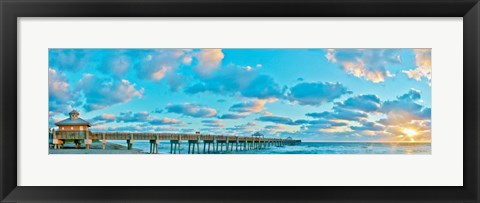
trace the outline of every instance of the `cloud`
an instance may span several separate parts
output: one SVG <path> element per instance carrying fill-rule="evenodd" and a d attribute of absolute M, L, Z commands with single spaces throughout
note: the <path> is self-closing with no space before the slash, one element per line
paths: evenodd
<path fill-rule="evenodd" d="M 376 112 L 380 110 L 382 104 L 379 98 L 375 95 L 358 95 L 349 98 L 342 102 L 335 102 L 333 108 L 332 106 L 332 111 L 317 112 L 311 113 L 307 113 L 306 116 L 319 119 L 335 120 L 354 121 L 360 121 L 365 120 L 369 117 L 368 113 L 372 113 Z"/>
<path fill-rule="evenodd" d="M 347 123 L 342 121 L 334 120 L 319 119 L 317 120 L 312 120 L 308 121 L 308 125 L 309 124 L 317 126 L 334 127 L 346 126 L 348 125 Z"/>
<path fill-rule="evenodd" d="M 363 122 L 361 126 L 353 126 L 349 127 L 353 130 L 362 131 L 383 131 L 385 127 L 385 126 L 379 123 L 375 122 L 370 122 L 366 121 L 368 122 Z"/>
<path fill-rule="evenodd" d="M 211 127 L 224 127 L 225 125 L 222 120 L 203 120 L 200 122 L 202 122 L 204 126 Z"/>
<path fill-rule="evenodd" d="M 113 122 L 116 120 L 116 116 L 113 114 L 109 114 L 106 113 L 99 115 L 89 120 L 94 126 L 106 123 Z"/>
<path fill-rule="evenodd" d="M 317 112 L 312 113 L 308 113 L 305 115 L 311 117 L 316 118 L 320 118 L 331 119 L 335 118 L 334 114 L 332 112 L 324 111 L 325 112 L 321 112 L 317 113 Z"/>
<path fill-rule="evenodd" d="M 249 115 L 245 113 L 227 113 L 229 114 L 224 114 L 218 117 L 220 119 L 238 119 L 243 118 Z"/>
<path fill-rule="evenodd" d="M 84 69 L 89 65 L 90 61 L 88 52 L 91 50 L 79 49 L 49 49 L 49 66 L 58 70 L 67 71 L 77 72 Z"/>
<path fill-rule="evenodd" d="M 138 51 L 132 50 L 117 49 L 113 50 L 103 49 L 49 49 L 49 66 L 64 71 L 68 71 L 75 72 L 84 71 L 88 68 L 89 69 L 94 68 L 105 74 L 113 76 L 117 78 L 122 78 L 128 71 L 132 65 L 135 55 Z"/>
<path fill-rule="evenodd" d="M 334 108 L 334 111 L 330 112 L 328 111 L 317 113 L 307 113 L 306 116 L 319 119 L 336 120 L 352 121 L 356 121 L 363 120 L 368 118 L 368 114 L 364 112 L 360 111 L 358 111 L 342 108 Z"/>
<path fill-rule="evenodd" d="M 104 67 L 110 67 L 111 72 L 112 72 L 118 77 L 123 76 L 128 70 L 130 66 L 130 58 L 127 57 L 122 55 L 122 56 L 117 57 L 112 59 L 109 61 L 108 62 L 109 64 Z"/>
<path fill-rule="evenodd" d="M 384 113 L 389 117 L 389 120 L 397 122 L 412 120 L 421 120 L 430 119 L 431 115 L 431 108 L 425 107 L 417 102 L 421 99 L 420 91 L 412 89 L 407 93 L 398 97 L 397 96 L 397 100 L 389 101 L 385 101 L 380 111 Z"/>
<path fill-rule="evenodd" d="M 363 78 L 372 82 L 377 83 L 385 81 L 385 77 L 393 77 L 393 75 L 387 70 L 387 66 L 397 64 L 401 64 L 400 49 L 328 49 L 325 56 L 329 62 L 333 63 L 337 63 L 341 65 L 342 69 L 349 74 L 353 75 L 359 78 Z"/>
<path fill-rule="evenodd" d="M 108 131 L 108 126 L 107 126 L 100 124 L 99 125 L 95 125 L 89 128 L 90 131 L 96 132 L 100 131 L 105 132 L 103 131 Z"/>
<path fill-rule="evenodd" d="M 265 75 L 258 75 L 245 89 L 241 90 L 241 94 L 246 97 L 257 98 L 261 99 L 278 98 L 282 98 L 284 93 L 284 90 L 276 83 L 272 77 Z"/>
<path fill-rule="evenodd" d="M 360 126 L 351 126 L 351 129 L 355 131 L 354 133 L 359 136 L 373 136 L 377 139 L 385 141 L 431 141 L 431 108 L 424 106 L 419 103 L 421 100 L 421 92 L 412 88 L 405 94 L 398 96 L 396 100 L 388 101 L 383 102 L 381 107 L 378 111 L 384 114 L 386 117 L 374 122 L 363 120 L 359 121 Z M 406 129 L 415 132 L 413 136 L 406 133 Z"/>
<path fill-rule="evenodd" d="M 273 115 L 273 113 L 266 111 L 261 113 L 263 114 L 261 115 L 265 116 L 269 116 Z"/>
<path fill-rule="evenodd" d="M 128 125 L 126 126 L 114 126 L 108 127 L 108 131 L 115 132 L 141 132 L 148 131 L 145 127 L 137 125 Z"/>
<path fill-rule="evenodd" d="M 186 65 L 190 65 L 191 64 L 193 60 L 192 56 L 188 55 L 184 56 L 182 59 L 182 63 Z"/>
<path fill-rule="evenodd" d="M 163 117 L 165 118 L 159 118 L 152 116 L 146 111 L 140 112 L 135 112 L 130 111 L 126 112 L 122 112 L 118 115 L 110 114 L 104 114 L 94 117 L 91 121 L 96 125 L 107 123 L 115 121 L 118 123 L 140 123 L 136 125 L 146 126 L 153 125 L 151 126 L 164 125 L 184 125 L 185 123 L 179 120 L 171 118 Z"/>
<path fill-rule="evenodd" d="M 207 69 L 213 71 L 218 65 L 222 59 L 216 60 L 215 56 L 218 56 L 217 50 L 209 49 L 194 50 L 190 49 L 160 49 L 158 50 L 152 51 L 145 53 L 141 56 L 137 56 L 142 58 L 135 68 L 137 71 L 139 78 L 146 79 L 158 82 L 165 80 L 170 87 L 170 90 L 175 92 L 179 91 L 186 86 L 186 81 L 193 79 L 187 76 L 183 72 L 192 70 L 191 67 L 196 71 Z M 219 63 L 215 65 L 217 61 Z"/>
<path fill-rule="evenodd" d="M 127 123 L 132 122 L 144 122 L 148 121 L 152 119 L 149 114 L 148 112 L 136 112 L 134 113 L 131 111 L 127 112 L 124 112 L 120 113 L 120 115 L 116 117 L 116 121 L 119 122 L 123 122 Z"/>
<path fill-rule="evenodd" d="M 114 114 L 102 114 L 101 117 L 103 120 L 114 121 L 116 117 Z"/>
<path fill-rule="evenodd" d="M 60 121 L 64 120 L 64 118 L 54 118 L 51 116 L 49 116 L 48 121 L 49 128 L 53 128 L 57 126 L 54 124 Z"/>
<path fill-rule="evenodd" d="M 255 69 L 249 70 L 241 66 L 230 65 L 221 68 L 221 70 L 214 72 L 210 76 L 201 78 L 199 82 L 186 88 L 184 92 L 188 94 L 209 93 L 224 95 L 228 95 L 232 96 L 237 94 L 245 97 L 262 99 L 279 98 L 283 97 L 284 90 L 276 83 L 272 77 L 265 75 L 260 75 Z"/>
<path fill-rule="evenodd" d="M 107 128 L 107 131 L 114 132 L 167 132 L 165 131 L 172 132 L 179 132 L 181 129 L 169 126 L 162 126 L 142 125 L 123 125 L 121 126 L 112 126 Z"/>
<path fill-rule="evenodd" d="M 134 112 L 131 111 L 127 112 L 123 112 L 116 116 L 112 114 L 104 114 L 96 117 L 92 120 L 102 121 L 103 120 L 110 122 L 114 120 L 120 125 L 114 125 L 109 127 L 101 125 L 108 122 L 99 122 L 93 126 L 99 126 L 94 128 L 94 130 L 104 130 L 116 132 L 121 132 L 119 131 L 128 132 L 163 132 L 167 131 L 178 132 L 181 130 L 176 127 L 185 125 L 186 123 L 176 119 L 164 117 L 160 118 L 150 116 L 148 112 Z M 121 125 L 123 123 L 137 123 L 135 124 L 125 125 Z"/>
<path fill-rule="evenodd" d="M 133 51 L 127 50 L 110 50 L 108 51 L 97 51 L 96 55 L 89 58 L 93 58 L 92 61 L 98 61 L 97 69 L 101 71 L 102 73 L 106 74 L 110 74 L 118 78 L 122 78 L 127 73 L 130 68 L 132 64 L 132 57 L 128 54 Z"/>
<path fill-rule="evenodd" d="M 155 108 L 152 112 L 152 113 L 156 113 L 160 114 L 164 112 L 164 110 L 159 108 Z"/>
<path fill-rule="evenodd" d="M 323 117 L 313 120 L 304 120 L 306 119 L 293 120 L 290 118 L 282 116 L 263 116 L 256 119 L 259 121 L 270 122 L 278 124 L 291 125 L 303 125 L 312 126 L 312 125 L 329 127 L 334 126 L 346 126 L 347 124 L 343 121 L 336 120 L 335 121 L 333 117 L 329 118 L 333 120 L 330 120 Z"/>
<path fill-rule="evenodd" d="M 303 124 L 307 121 L 303 120 L 299 120 L 295 121 L 287 117 L 279 116 L 263 116 L 256 119 L 259 121 L 270 122 L 279 124 L 294 125 L 298 125 Z"/>
<path fill-rule="evenodd" d="M 171 67 L 165 66 L 160 66 L 158 70 L 154 70 L 156 71 L 154 72 L 150 75 L 149 76 L 150 79 L 157 81 L 159 81 L 165 77 L 167 70 Z"/>
<path fill-rule="evenodd" d="M 277 134 L 281 132 L 287 131 L 287 129 L 285 125 L 281 124 L 278 124 L 274 125 L 269 125 L 265 126 L 264 130 L 266 130 L 268 134 Z"/>
<path fill-rule="evenodd" d="M 415 69 L 405 70 L 401 71 L 406 74 L 409 78 L 419 81 L 423 78 L 427 79 L 429 83 L 431 83 L 432 71 L 431 53 L 431 49 L 414 49 L 416 63 L 416 67 Z"/>
<path fill-rule="evenodd" d="M 169 104 L 166 108 L 167 112 L 181 114 L 193 117 L 213 117 L 217 115 L 217 111 L 215 109 L 209 108 L 209 107 L 196 104 L 186 103 L 182 103 L 184 104 Z"/>
<path fill-rule="evenodd" d="M 375 95 L 358 95 L 351 97 L 342 102 L 335 102 L 331 111 L 308 113 L 305 115 L 316 119 L 318 120 L 309 121 L 302 132 L 307 134 L 322 133 L 330 134 L 338 136 L 342 133 L 346 133 L 348 132 L 356 136 L 379 134 L 379 132 L 384 129 L 377 125 L 373 126 L 368 120 L 371 113 L 378 114 L 382 106 L 382 101 Z M 359 124 L 358 126 L 352 125 L 355 123 Z"/>
<path fill-rule="evenodd" d="M 79 95 L 75 92 L 71 90 L 70 85 L 65 75 L 65 74 L 59 72 L 49 67 L 48 84 L 49 92 L 48 90 L 49 102 L 49 114 L 54 115 L 60 113 L 65 114 L 70 111 L 75 107 L 82 104 L 78 101 Z"/>
<path fill-rule="evenodd" d="M 308 121 L 308 125 L 304 125 L 301 129 L 301 133 L 306 134 L 312 134 L 327 133 L 335 133 L 350 132 L 351 130 L 348 125 L 347 123 L 336 121 L 335 120 L 319 119 L 320 120 L 316 120 Z"/>
<path fill-rule="evenodd" d="M 334 100 L 341 97 L 343 95 L 352 93 L 348 91 L 346 87 L 339 83 L 331 83 L 327 82 L 327 83 L 318 82 L 316 83 L 300 83 L 291 88 L 288 95 L 288 99 L 293 102 L 297 102 L 301 105 L 308 105 L 317 106 Z"/>
<path fill-rule="evenodd" d="M 170 88 L 171 91 L 176 92 L 178 91 L 186 85 L 186 77 L 182 75 L 177 73 L 172 73 L 174 74 L 170 74 L 167 78 L 167 83 L 169 84 Z"/>
<path fill-rule="evenodd" d="M 407 101 L 419 101 L 421 98 L 421 92 L 418 90 L 414 89 L 410 89 L 408 92 L 398 97 L 397 96 L 398 100 Z"/>
<path fill-rule="evenodd" d="M 375 137 L 375 139 L 386 141 L 430 141 L 431 139 L 430 121 L 431 117 L 431 108 L 425 106 L 421 104 L 421 92 L 412 88 L 405 94 L 398 96 L 396 100 L 388 101 L 383 102 L 378 111 L 387 116 L 376 121 L 359 120 L 359 126 L 351 126 L 351 129 L 354 130 L 354 134 L 360 136 L 366 136 Z M 414 132 L 414 135 L 409 135 L 405 133 L 407 129 Z"/>
<path fill-rule="evenodd" d="M 388 141 L 424 141 L 428 142 L 431 141 L 431 125 L 430 120 L 410 120 L 409 122 L 386 124 L 385 126 L 385 130 L 380 132 L 383 132 L 384 136 L 382 139 Z M 415 134 L 412 136 L 406 133 L 406 129 L 414 130 Z"/>
<path fill-rule="evenodd" d="M 381 105 L 381 102 L 379 98 L 375 95 L 359 95 L 357 96 L 351 97 L 346 100 L 343 102 L 336 103 L 337 108 L 345 108 L 363 111 L 364 112 L 374 112 L 380 109 Z"/>
<path fill-rule="evenodd" d="M 152 80 L 153 81 L 160 81 L 168 75 L 174 72 L 175 68 L 179 67 L 182 63 L 183 57 L 190 54 L 190 50 L 174 49 L 159 49 L 153 51 L 144 53 L 142 56 L 138 56 L 141 60 L 136 64 L 135 69 L 137 70 L 137 74 L 139 78 Z"/>
<path fill-rule="evenodd" d="M 362 111 L 359 111 L 346 108 L 342 108 L 334 107 L 334 117 L 337 119 L 342 120 L 353 121 L 357 121 L 364 120 L 368 118 L 368 114 Z"/>
<path fill-rule="evenodd" d="M 118 49 L 114 50 L 106 49 L 51 49 L 49 52 L 49 63 L 50 67 L 60 70 L 65 71 L 79 72 L 88 69 L 95 69 L 104 75 L 118 79 L 122 79 L 126 77 L 128 72 L 134 71 L 138 78 L 152 81 L 159 82 L 165 79 L 167 83 L 172 91 L 178 91 L 185 86 L 185 81 L 189 79 L 178 73 L 178 69 L 185 66 L 194 66 L 194 68 L 211 69 L 216 68 L 220 63 L 223 56 L 222 50 L 214 49 L 138 49 L 133 50 L 127 49 Z"/>
<path fill-rule="evenodd" d="M 221 49 L 203 49 L 198 53 L 197 54 L 198 63 L 197 65 L 194 69 L 198 74 L 203 75 L 207 75 L 218 69 L 221 62 L 224 57 L 224 55 Z"/>
<path fill-rule="evenodd" d="M 137 89 L 135 84 L 131 84 L 128 80 L 114 80 L 99 78 L 94 75 L 90 74 L 85 74 L 76 86 L 76 90 L 80 91 L 84 94 L 85 100 L 84 107 L 86 111 L 90 111 L 102 109 L 115 104 L 123 103 L 127 102 L 131 100 L 135 97 L 141 98 L 143 96 L 144 88 Z"/>
<path fill-rule="evenodd" d="M 49 88 L 49 100 L 54 100 L 62 102 L 66 102 L 70 100 L 71 100 L 72 94 L 70 90 L 70 86 L 66 77 L 64 74 L 60 73 L 55 70 L 51 68 L 49 68 L 49 76 L 48 74 L 49 82 L 48 84 Z"/>
<path fill-rule="evenodd" d="M 311 133 L 316 132 L 329 133 L 333 135 L 340 135 L 337 133 L 349 133 L 357 138 L 348 137 L 351 139 L 377 140 L 386 141 L 430 141 L 430 128 L 431 108 L 421 105 L 421 92 L 412 88 L 406 93 L 397 97 L 395 100 L 381 102 L 375 95 L 361 95 L 349 98 L 343 102 L 338 102 L 334 104 L 331 112 L 309 113 L 305 115 L 329 122 L 340 122 L 338 126 L 329 126 L 315 124 L 310 120 L 302 133 Z M 368 115 L 372 113 L 386 116 L 376 121 L 371 121 Z M 413 136 L 409 136 L 405 133 L 405 129 L 410 129 L 417 133 Z"/>
<path fill-rule="evenodd" d="M 150 123 L 152 125 L 184 125 L 185 123 L 179 120 L 171 118 L 163 117 L 165 118 L 153 118 L 147 122 Z"/>
<path fill-rule="evenodd" d="M 286 124 L 290 125 L 294 124 L 294 121 L 291 119 L 287 117 L 279 116 L 261 116 L 263 117 L 259 117 L 257 120 L 261 121 L 277 123 L 282 124 Z"/>
<path fill-rule="evenodd" d="M 421 101 L 421 92 L 412 88 L 405 94 L 398 96 L 396 100 L 389 101 L 385 101 L 379 111 L 385 114 L 387 118 L 383 118 L 377 121 L 378 124 L 384 126 L 384 131 L 371 131 L 372 134 L 378 133 L 383 135 L 382 139 L 389 141 L 431 141 L 431 108 L 418 103 Z M 411 136 L 405 133 L 405 129 L 410 129 L 417 133 L 413 136 Z"/>
<path fill-rule="evenodd" d="M 229 66 L 222 67 L 221 71 L 217 71 L 209 77 L 199 79 L 202 81 L 191 86 L 186 88 L 185 92 L 190 94 L 203 93 L 227 94 L 233 94 L 247 87 L 256 76 L 257 73 L 254 71 L 248 71 L 243 68 L 238 66 L 231 65 Z"/>
<path fill-rule="evenodd" d="M 226 128 L 230 133 L 238 135 L 251 135 L 255 131 L 255 127 L 258 125 L 254 122 L 250 122 L 243 124 L 239 125 L 235 125 L 235 126 L 230 128 Z"/>
<path fill-rule="evenodd" d="M 255 100 L 253 101 L 249 101 L 235 104 L 230 107 L 229 110 L 234 112 L 247 113 L 257 113 L 262 111 L 265 107 L 265 104 L 270 100 Z M 269 101 L 273 101 L 275 100 L 271 100 Z"/>

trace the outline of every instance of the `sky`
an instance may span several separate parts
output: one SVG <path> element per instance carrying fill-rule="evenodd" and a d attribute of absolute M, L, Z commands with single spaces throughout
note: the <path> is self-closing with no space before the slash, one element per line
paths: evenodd
<path fill-rule="evenodd" d="M 292 138 L 304 141 L 328 141 L 429 142 L 431 138 L 431 49 L 49 49 L 49 127 L 55 127 L 54 123 L 67 118 L 70 111 L 74 109 L 80 112 L 80 117 L 92 123 L 91 131 L 196 133 L 222 135 L 250 135 L 258 131 L 268 137 Z"/>

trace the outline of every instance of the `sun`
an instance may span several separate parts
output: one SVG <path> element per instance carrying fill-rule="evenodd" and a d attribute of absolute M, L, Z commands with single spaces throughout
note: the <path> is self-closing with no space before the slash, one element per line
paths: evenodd
<path fill-rule="evenodd" d="M 407 136 L 412 137 L 416 135 L 417 133 L 418 132 L 412 129 L 406 128 L 404 129 L 403 130 L 403 134 L 404 132 Z"/>

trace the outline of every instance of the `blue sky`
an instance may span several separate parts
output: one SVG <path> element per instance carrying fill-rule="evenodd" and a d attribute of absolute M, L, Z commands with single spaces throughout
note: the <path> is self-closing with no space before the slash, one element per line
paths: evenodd
<path fill-rule="evenodd" d="M 273 137 L 290 137 L 311 141 L 430 141 L 431 111 L 431 49 L 426 49 L 49 49 L 49 126 L 53 127 L 54 123 L 65 118 L 72 109 L 78 110 L 83 118 L 92 122 L 92 131 L 171 132 L 222 134 L 237 135 L 250 135 L 257 131 Z"/>

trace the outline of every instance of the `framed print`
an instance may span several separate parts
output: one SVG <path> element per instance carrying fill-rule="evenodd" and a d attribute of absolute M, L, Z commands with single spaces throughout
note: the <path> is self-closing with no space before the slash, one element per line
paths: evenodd
<path fill-rule="evenodd" d="M 431 49 L 204 49 L 49 49 L 49 118 L 50 154 L 68 154 L 75 153 L 92 154 L 140 153 L 159 154 L 271 154 L 431 154 Z M 403 91 L 396 99 L 382 102 L 380 96 L 389 97 L 386 93 L 398 90 L 400 86 L 404 86 Z M 387 86 L 387 79 L 401 73 L 405 74 L 403 78 L 396 77 L 397 85 Z M 367 90 L 359 88 L 353 97 L 353 87 L 347 88 L 343 83 L 350 83 L 354 86 L 369 85 Z M 330 110 L 318 112 L 308 112 L 310 108 L 321 109 L 328 103 L 334 103 Z M 291 80 L 293 74 L 294 80 L 290 86 L 277 84 L 274 77 L 284 81 Z M 311 67 L 315 62 L 324 67 L 303 72 L 297 71 Z M 249 58 L 255 58 L 248 63 L 256 64 L 243 66 L 234 64 Z M 396 70 L 400 62 L 415 69 Z M 80 117 L 79 108 L 86 112 L 88 118 Z M 79 79 L 77 69 L 84 71 Z M 298 66 L 285 65 L 293 62 Z M 96 68 L 84 70 L 88 66 Z M 182 141 L 186 147 L 182 151 Z M 73 62 L 64 60 L 70 57 Z"/>
<path fill-rule="evenodd" d="M 299 202 L 438 202 L 478 202 L 478 107 L 479 6 L 478 1 L 313 1 L 257 1 L 253 2 L 213 1 L 48 1 L 2 1 L 1 136 L 1 199 L 6 202 L 53 201 L 71 202 L 96 201 L 168 202 L 183 201 L 261 202 L 272 201 Z"/>

